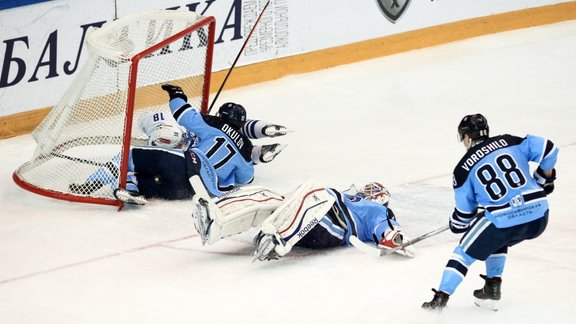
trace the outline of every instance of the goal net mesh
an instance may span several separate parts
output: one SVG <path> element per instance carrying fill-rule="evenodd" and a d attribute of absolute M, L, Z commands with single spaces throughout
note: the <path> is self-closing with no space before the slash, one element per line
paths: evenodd
<path fill-rule="evenodd" d="M 125 186 L 128 151 L 129 146 L 146 145 L 146 137 L 139 128 L 138 117 L 146 112 L 165 112 L 165 116 L 171 116 L 168 104 L 168 95 L 161 88 L 162 84 L 168 83 L 182 87 L 188 96 L 191 105 L 203 111 L 207 110 L 214 37 L 214 19 L 186 11 L 162 10 L 131 15 L 106 24 L 101 28 L 90 33 L 86 43 L 89 55 L 84 66 L 57 104 L 32 134 L 37 144 L 32 159 L 17 169 L 13 176 L 15 182 L 25 189 L 54 198 L 83 202 L 121 205 L 113 196 L 113 189 Z M 111 177 L 109 181 L 93 186 L 86 182 L 93 174 L 102 172 Z M 80 188 L 74 184 L 87 184 Z"/>

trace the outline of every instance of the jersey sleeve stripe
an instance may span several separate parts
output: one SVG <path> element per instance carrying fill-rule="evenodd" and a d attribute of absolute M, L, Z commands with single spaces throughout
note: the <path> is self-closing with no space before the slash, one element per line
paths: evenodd
<path fill-rule="evenodd" d="M 173 115 L 176 120 L 178 120 L 181 115 L 186 111 L 191 108 L 191 105 L 187 103 L 181 107 L 173 111 Z"/>

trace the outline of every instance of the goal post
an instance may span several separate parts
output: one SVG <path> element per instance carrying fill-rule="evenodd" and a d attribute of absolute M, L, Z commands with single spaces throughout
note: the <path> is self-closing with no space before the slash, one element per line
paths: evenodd
<path fill-rule="evenodd" d="M 171 115 L 168 105 L 168 96 L 161 88 L 161 84 L 170 83 L 182 87 L 187 94 L 189 103 L 203 112 L 207 112 L 208 104 L 216 19 L 199 15 L 193 12 L 180 10 L 159 10 L 138 13 L 107 23 L 101 28 L 91 32 L 86 41 L 89 56 L 77 76 L 56 105 L 32 134 L 37 145 L 31 160 L 19 167 L 13 174 L 14 181 L 23 188 L 32 192 L 54 198 L 77 202 L 122 206 L 112 195 L 115 188 L 125 188 L 130 146 L 145 144 L 146 139 L 138 124 L 138 118 L 144 113 L 152 111 Z M 94 186 L 72 187 L 83 183 L 96 174 L 107 179 Z"/>

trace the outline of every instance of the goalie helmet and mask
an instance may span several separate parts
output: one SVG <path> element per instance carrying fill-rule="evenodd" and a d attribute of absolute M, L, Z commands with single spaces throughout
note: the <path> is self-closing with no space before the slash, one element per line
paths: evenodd
<path fill-rule="evenodd" d="M 465 135 L 467 135 L 470 140 L 470 144 L 464 143 L 468 149 L 489 137 L 489 126 L 486 118 L 481 114 L 474 114 L 470 115 L 466 115 L 461 121 L 458 126 L 458 138 L 461 143 L 465 140 Z"/>
<path fill-rule="evenodd" d="M 356 195 L 361 198 L 373 201 L 383 205 L 387 207 L 390 200 L 391 195 L 387 189 L 381 183 L 377 182 L 370 182 L 362 187 L 362 188 Z"/>

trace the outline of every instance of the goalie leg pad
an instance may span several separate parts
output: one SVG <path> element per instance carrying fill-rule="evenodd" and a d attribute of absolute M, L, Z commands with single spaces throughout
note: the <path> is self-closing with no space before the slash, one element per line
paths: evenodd
<path fill-rule="evenodd" d="M 210 245 L 223 238 L 246 231 L 252 227 L 260 225 L 264 219 L 270 215 L 283 202 L 283 197 L 262 186 L 248 186 L 235 189 L 217 198 L 211 199 L 206 189 L 198 176 L 190 177 L 190 182 L 196 193 L 193 199 L 194 207 L 192 215 L 194 219 L 196 231 L 201 235 L 203 245 L 208 244 Z"/>
<path fill-rule="evenodd" d="M 193 206 L 192 216 L 196 230 L 201 237 L 202 244 L 205 245 L 210 239 L 209 230 L 214 218 L 221 217 L 221 212 L 212 200 L 202 181 L 198 175 L 195 175 L 188 179 L 195 193 L 192 199 L 194 207 Z"/>
<path fill-rule="evenodd" d="M 267 188 L 260 186 L 245 186 L 234 190 L 218 198 L 214 203 L 220 211 L 214 219 L 210 229 L 208 243 L 212 244 L 216 241 L 226 237 L 246 231 L 253 227 L 259 226 L 268 216 L 282 204 L 284 198 L 280 195 L 271 191 Z"/>
<path fill-rule="evenodd" d="M 307 182 L 299 187 L 292 196 L 288 199 L 262 223 L 260 230 L 262 234 L 272 235 L 279 241 L 275 247 L 275 251 L 279 256 L 283 256 L 291 250 L 293 246 L 315 226 L 319 224 L 321 219 L 325 216 L 335 202 L 335 198 L 326 192 L 324 188 L 316 189 L 311 189 L 315 186 L 310 182 Z"/>

